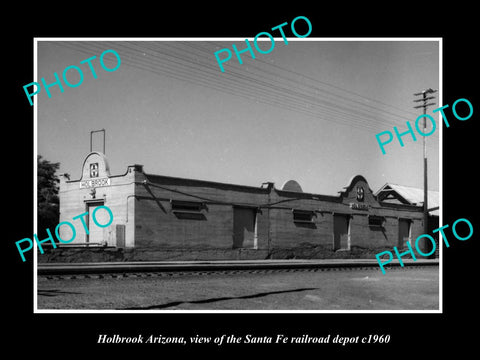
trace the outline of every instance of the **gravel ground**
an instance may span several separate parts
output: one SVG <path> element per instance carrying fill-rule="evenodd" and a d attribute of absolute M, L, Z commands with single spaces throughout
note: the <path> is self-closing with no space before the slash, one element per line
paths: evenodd
<path fill-rule="evenodd" d="M 143 310 L 320 310 L 439 310 L 439 268 L 435 266 L 423 268 L 401 268 L 390 270 L 384 275 L 378 270 L 341 271 L 252 273 L 169 276 L 84 279 L 49 279 L 38 277 L 38 309 Z"/>

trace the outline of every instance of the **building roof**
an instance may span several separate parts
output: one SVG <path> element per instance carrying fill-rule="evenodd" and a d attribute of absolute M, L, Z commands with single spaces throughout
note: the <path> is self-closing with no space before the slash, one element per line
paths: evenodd
<path fill-rule="evenodd" d="M 396 201 L 403 203 L 420 206 L 423 206 L 424 196 L 423 189 L 409 186 L 387 183 L 378 190 L 375 193 L 379 201 L 389 202 Z M 428 190 L 428 209 L 439 207 L 439 191 Z M 430 211 L 431 215 L 439 216 L 439 209 Z"/>

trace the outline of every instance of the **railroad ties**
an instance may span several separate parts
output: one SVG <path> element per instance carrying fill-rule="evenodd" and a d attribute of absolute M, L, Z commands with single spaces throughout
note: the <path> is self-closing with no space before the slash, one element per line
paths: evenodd
<path fill-rule="evenodd" d="M 241 274 L 264 274 L 310 272 L 360 271 L 365 270 L 372 270 L 381 271 L 376 261 L 372 262 L 361 262 L 340 262 L 320 264 L 316 262 L 308 263 L 283 263 L 273 262 L 270 267 L 264 262 L 261 264 L 244 263 L 224 263 L 213 266 L 196 266 L 179 266 L 174 269 L 166 265 L 164 268 L 154 267 L 143 267 L 139 264 L 140 268 L 136 269 L 135 266 L 113 267 L 104 268 L 94 265 L 83 264 L 77 267 L 69 266 L 66 268 L 52 264 L 39 264 L 38 271 L 38 278 L 49 280 L 72 280 L 89 279 L 93 280 L 135 278 L 143 279 L 150 278 L 190 277 L 209 276 L 227 276 Z M 434 266 L 438 266 L 438 259 L 434 260 L 430 260 L 410 262 L 403 267 L 396 263 L 388 264 L 389 271 L 403 271 Z"/>

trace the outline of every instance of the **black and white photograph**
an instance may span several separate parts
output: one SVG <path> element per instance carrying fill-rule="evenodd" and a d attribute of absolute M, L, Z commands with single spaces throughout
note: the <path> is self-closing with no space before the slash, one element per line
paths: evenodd
<path fill-rule="evenodd" d="M 49 191 L 40 187 L 38 229 L 47 228 L 43 215 L 60 214 L 53 222 L 57 239 L 41 243 L 43 253 L 37 252 L 37 309 L 144 310 L 291 310 L 329 311 L 358 310 L 441 310 L 438 238 L 416 238 L 439 227 L 440 182 L 438 114 L 430 111 L 440 106 L 441 39 L 320 39 L 267 37 L 264 42 L 256 38 L 243 41 L 188 40 L 162 41 L 38 40 L 38 74 L 42 77 L 37 107 L 38 174 L 51 174 L 47 169 L 57 166 L 53 180 L 39 182 L 56 185 Z M 429 179 L 425 210 L 423 190 L 425 176 Z M 429 168 L 425 175 L 423 154 L 428 154 Z M 56 72 L 63 77 L 52 86 L 52 74 Z M 434 122 L 419 116 L 428 109 Z"/>
<path fill-rule="evenodd" d="M 55 358 L 70 356 L 224 356 L 246 354 L 340 356 L 408 354 L 433 357 L 449 351 L 472 351 L 476 333 L 467 326 L 474 319 L 479 225 L 476 201 L 476 147 L 478 100 L 474 9 L 464 3 L 445 5 L 401 2 L 377 7 L 373 4 L 340 4 L 288 7 L 284 4 L 262 13 L 259 4 L 182 4 L 181 10 L 157 4 L 94 4 L 74 7 L 33 4 L 15 13 L 15 27 L 7 26 L 5 103 L 8 109 L 4 143 L 5 243 L 5 301 L 7 334 L 3 342 L 17 354 L 31 347 L 33 356 Z"/>

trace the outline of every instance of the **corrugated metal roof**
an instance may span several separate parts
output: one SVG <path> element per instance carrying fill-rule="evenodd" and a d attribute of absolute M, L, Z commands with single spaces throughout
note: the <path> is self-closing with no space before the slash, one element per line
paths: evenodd
<path fill-rule="evenodd" d="M 423 189 L 407 186 L 389 183 L 387 183 L 378 190 L 374 195 L 378 195 L 383 189 L 389 188 L 393 190 L 406 200 L 411 204 L 420 206 L 423 205 L 424 197 Z M 439 191 L 428 190 L 428 208 L 433 208 L 439 206 Z M 433 215 L 439 216 L 439 210 L 429 211 Z"/>

